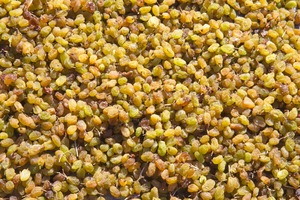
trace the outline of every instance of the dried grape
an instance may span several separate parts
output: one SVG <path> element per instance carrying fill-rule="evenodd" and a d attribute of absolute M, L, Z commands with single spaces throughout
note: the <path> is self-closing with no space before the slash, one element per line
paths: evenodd
<path fill-rule="evenodd" d="M 300 156 L 299 124 L 300 50 L 300 23 L 299 4 L 296 0 L 278 1 L 229 0 L 225 1 L 209 0 L 194 1 L 188 0 L 104 0 L 73 0 L 25 1 L 2 0 L 0 8 L 0 198 L 56 199 L 171 199 L 298 199 Z"/>

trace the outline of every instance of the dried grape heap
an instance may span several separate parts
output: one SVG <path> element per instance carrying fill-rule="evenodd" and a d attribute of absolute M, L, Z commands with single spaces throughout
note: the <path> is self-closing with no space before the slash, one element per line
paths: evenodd
<path fill-rule="evenodd" d="M 293 0 L 99 0 L 0 0 L 0 199 L 64 199 L 68 200 L 83 199 L 146 199 L 198 199 L 209 200 L 238 199 L 247 200 L 300 199 L 299 183 L 300 179 L 300 89 L 300 1 Z"/>

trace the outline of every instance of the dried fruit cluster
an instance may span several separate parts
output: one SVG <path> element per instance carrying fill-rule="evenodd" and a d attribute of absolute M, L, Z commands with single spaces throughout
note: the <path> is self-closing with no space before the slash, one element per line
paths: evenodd
<path fill-rule="evenodd" d="M 100 199 L 173 199 L 200 199 L 207 200 L 240 199 L 244 200 L 299 199 L 300 163 L 300 46 L 300 2 L 295 0 L 97 0 L 0 0 L 0 198 L 16 199 Z"/>

